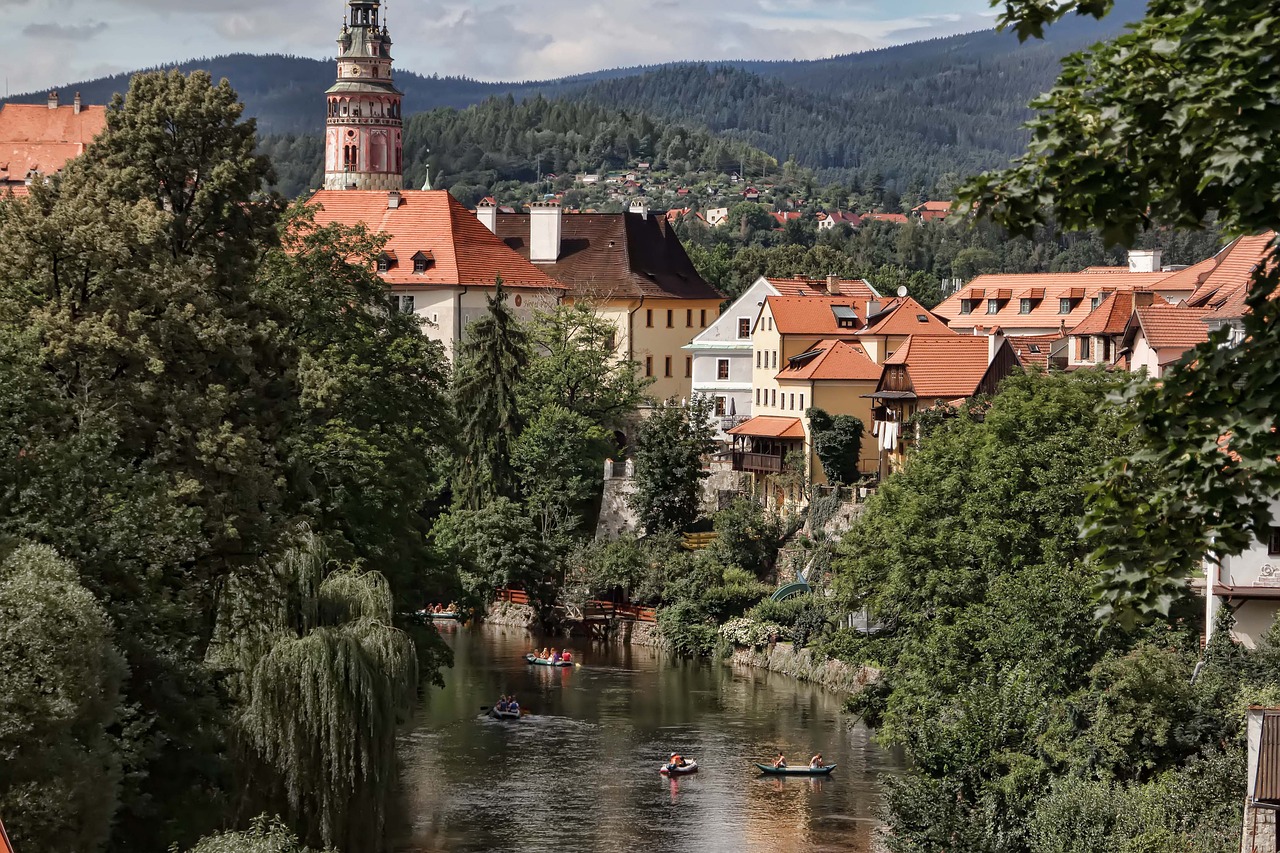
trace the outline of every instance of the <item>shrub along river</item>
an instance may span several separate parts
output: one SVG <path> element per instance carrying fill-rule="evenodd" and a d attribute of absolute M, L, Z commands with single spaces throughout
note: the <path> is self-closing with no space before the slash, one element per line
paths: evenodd
<path fill-rule="evenodd" d="M 399 746 L 404 766 L 404 812 L 394 848 L 401 851 L 629 851 L 640 848 L 721 851 L 870 851 L 882 799 L 877 776 L 900 769 L 900 759 L 872 743 L 870 732 L 841 712 L 841 696 L 780 674 L 707 662 L 681 662 L 656 649 L 601 644 L 572 647 L 582 665 L 557 669 L 526 664 L 522 656 L 536 640 L 524 630 L 498 627 L 462 628 L 450 625 L 440 628 L 456 655 L 453 668 L 445 672 L 445 688 L 431 688 Z M 815 750 L 838 767 L 829 779 L 762 777 L 751 762 L 769 762 L 780 749 L 792 764 L 806 764 Z M 498 721 L 481 714 L 502 693 L 514 693 L 529 714 L 518 721 Z M 699 773 L 670 781 L 656 772 L 672 750 L 698 761 Z"/>

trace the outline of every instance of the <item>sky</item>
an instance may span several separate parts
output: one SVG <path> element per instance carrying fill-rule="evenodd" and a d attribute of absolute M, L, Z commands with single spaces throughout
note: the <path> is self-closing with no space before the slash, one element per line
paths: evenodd
<path fill-rule="evenodd" d="M 760 59 L 811 59 L 993 27 L 994 14 L 985 0 L 591 0 L 384 0 L 397 67 L 418 72 L 508 81 L 552 78 L 607 68 L 683 60 Z M 0 0 L 6 25 L 0 33 L 0 54 L 7 93 L 35 91 L 101 76 L 194 58 L 235 52 L 292 54 L 321 58 L 333 56 L 346 0 Z"/>

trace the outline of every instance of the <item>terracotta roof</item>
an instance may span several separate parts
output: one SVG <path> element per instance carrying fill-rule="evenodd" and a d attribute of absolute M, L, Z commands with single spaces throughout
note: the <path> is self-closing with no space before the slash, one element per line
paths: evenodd
<path fill-rule="evenodd" d="M 872 361 L 860 343 L 829 339 L 819 342 L 804 353 L 791 358 L 776 376 L 777 380 L 878 380 L 882 369 Z"/>
<path fill-rule="evenodd" d="M 786 221 L 800 219 L 801 213 L 793 211 L 788 211 L 786 212 L 771 212 L 770 214 L 779 225 L 785 225 Z"/>
<path fill-rule="evenodd" d="M 1198 277 L 1196 290 L 1187 300 L 1187 305 L 1212 309 L 1215 316 L 1225 318 L 1241 317 L 1247 309 L 1245 302 L 1254 271 L 1272 252 L 1277 232 L 1269 231 L 1259 235 L 1241 237 L 1229 244 L 1215 256 L 1202 264 L 1205 268 Z"/>
<path fill-rule="evenodd" d="M 821 278 L 793 277 L 795 278 L 765 278 L 782 296 L 827 295 L 827 279 Z M 880 299 L 880 294 L 864 279 L 837 279 L 837 288 L 840 295 L 865 300 Z"/>
<path fill-rule="evenodd" d="M 943 321 L 911 297 L 907 297 L 896 300 L 897 304 L 873 318 L 874 325 L 861 331 L 860 335 L 954 335 L 959 334 Z"/>
<path fill-rule="evenodd" d="M 952 337 L 932 336 L 911 337 L 890 357 L 883 363 L 885 367 L 901 364 L 906 365 L 914 393 L 919 398 L 945 398 L 968 397 L 975 393 L 988 370 L 988 339 L 984 336 L 957 335 Z"/>
<path fill-rule="evenodd" d="M 0 181 L 23 182 L 31 170 L 50 175 L 62 169 L 69 160 L 82 154 L 95 137 L 106 128 L 106 108 L 102 106 L 82 106 L 78 113 L 72 104 L 51 109 L 45 105 L 5 104 L 0 107 Z"/>
<path fill-rule="evenodd" d="M 613 214 L 585 213 L 561 217 L 561 251 L 557 262 L 536 265 L 566 286 L 573 297 L 598 299 L 630 298 L 722 299 L 723 295 L 700 276 L 665 217 L 654 215 L 646 217 L 630 212 Z M 497 235 L 512 249 L 526 259 L 529 255 L 530 214 L 498 214 Z"/>
<path fill-rule="evenodd" d="M 308 204 L 317 205 L 316 222 L 321 225 L 337 222 L 347 225 L 365 224 L 372 232 L 389 235 L 387 247 L 398 260 L 388 271 L 379 275 L 392 285 L 492 285 L 499 274 L 506 286 L 517 288 L 540 288 L 562 290 L 562 285 L 510 249 L 446 191 L 401 191 L 399 207 L 390 208 L 386 191 L 322 190 L 313 194 Z M 415 273 L 412 258 L 420 252 L 430 253 L 433 261 L 425 273 Z"/>
<path fill-rule="evenodd" d="M 917 211 L 950 212 L 952 201 L 929 200 L 913 208 L 913 211 Z"/>
<path fill-rule="evenodd" d="M 10 841 L 2 821 L 0 821 L 0 853 L 14 853 L 13 848 Z"/>
<path fill-rule="evenodd" d="M 866 315 L 866 300 L 853 297 L 813 296 L 792 297 L 768 296 L 766 302 L 773 317 L 775 327 L 781 334 L 807 334 L 837 337 L 854 336 Z M 839 307 L 851 309 L 857 316 L 853 328 L 841 327 L 833 310 Z"/>
<path fill-rule="evenodd" d="M 804 438 L 804 431 L 803 426 L 799 418 L 791 418 L 771 416 L 756 416 L 728 430 L 728 434 L 758 437 L 783 438 Z"/>
<path fill-rule="evenodd" d="M 1126 331 L 1126 344 L 1131 344 L 1136 331 L 1140 329 L 1149 346 L 1159 352 L 1159 363 L 1166 363 L 1166 351 L 1170 361 L 1176 360 L 1183 353 L 1208 339 L 1208 329 L 1203 320 L 1208 311 L 1202 308 L 1166 304 L 1136 308 Z"/>
<path fill-rule="evenodd" d="M 878 221 L 883 221 L 904 224 L 908 222 L 908 218 L 905 214 L 897 213 L 871 213 L 866 215 L 862 218 Z"/>
<path fill-rule="evenodd" d="M 1123 334 L 1134 309 L 1135 303 L 1148 299 L 1147 305 L 1168 305 L 1167 301 L 1158 295 L 1149 291 L 1140 292 L 1124 290 L 1108 295 L 1089 315 L 1069 332 L 1074 336 L 1117 336 Z"/>
<path fill-rule="evenodd" d="M 1020 364 L 1025 367 L 1036 366 L 1048 369 L 1049 359 L 1053 346 L 1064 338 L 1059 334 L 1047 334 L 1045 335 L 1035 335 L 1007 337 L 1006 340 L 1014 350 Z"/>
<path fill-rule="evenodd" d="M 1164 290 L 1162 283 L 1171 273 L 1129 273 L 1126 268 L 1117 268 L 1117 272 L 1005 274 L 992 274 L 979 276 L 935 308 L 934 312 L 954 326 L 999 324 L 1007 328 L 1027 327 L 1058 328 L 1063 325 L 1070 329 L 1085 319 L 1093 310 L 1091 299 L 1102 294 L 1140 288 Z M 987 303 L 974 305 L 971 314 L 961 314 L 962 301 L 996 298 L 996 293 L 1009 293 L 1010 297 L 1000 304 L 995 314 L 987 313 Z M 1060 314 L 1060 298 L 1073 299 L 1070 314 Z M 1021 314 L 1021 301 L 1025 297 L 1033 300 L 1029 314 Z M 1033 292 L 1043 292 L 1038 298 Z"/>

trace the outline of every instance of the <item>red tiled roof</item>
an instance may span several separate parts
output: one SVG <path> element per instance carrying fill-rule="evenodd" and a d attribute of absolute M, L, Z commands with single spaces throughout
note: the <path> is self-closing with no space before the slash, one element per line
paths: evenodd
<path fill-rule="evenodd" d="M 1254 270 L 1270 256 L 1274 257 L 1274 245 L 1277 232 L 1269 231 L 1259 235 L 1241 237 L 1231 243 L 1211 259 L 1212 265 L 1201 274 L 1195 291 L 1187 300 L 1187 305 L 1212 309 L 1215 316 L 1223 318 L 1242 317 L 1247 309 L 1245 302 Z"/>
<path fill-rule="evenodd" d="M 723 295 L 700 276 L 665 217 L 654 215 L 646 217 L 636 213 L 582 213 L 561 218 L 561 254 L 555 263 L 539 264 L 539 268 L 568 287 L 570 294 L 580 298 L 608 299 L 613 298 L 722 299 Z M 524 258 L 529 257 L 530 214 L 500 214 L 497 218 L 497 233 L 504 243 Z"/>
<path fill-rule="evenodd" d="M 877 381 L 881 374 L 881 368 L 872 361 L 860 343 L 830 339 L 818 342 L 806 352 L 792 358 L 775 377 L 779 380 L 860 380 Z"/>
<path fill-rule="evenodd" d="M 0 853 L 14 853 L 13 848 L 3 824 L 2 820 L 0 820 Z"/>
<path fill-rule="evenodd" d="M 756 416 L 728 430 L 728 434 L 758 437 L 781 438 L 804 438 L 803 426 L 799 418 L 791 418 L 771 416 Z"/>
<path fill-rule="evenodd" d="M 1171 361 L 1186 351 L 1208 339 L 1208 331 L 1204 318 L 1208 311 L 1202 308 L 1165 304 L 1135 308 L 1127 333 L 1131 333 L 1140 328 L 1150 347 L 1158 351 L 1173 350 L 1177 353 Z M 1163 354 L 1159 360 L 1164 363 Z M 1128 343 L 1129 334 L 1125 334 Z"/>
<path fill-rule="evenodd" d="M 827 279 L 822 279 L 799 277 L 795 278 L 769 278 L 765 279 L 783 296 L 827 295 Z M 841 296 L 865 300 L 879 299 L 880 295 L 864 279 L 837 279 L 837 288 Z"/>
<path fill-rule="evenodd" d="M 1126 268 L 1117 268 L 1117 272 L 1005 274 L 990 274 L 977 277 L 934 309 L 935 313 L 954 326 L 999 324 L 1007 328 L 1029 327 L 1058 328 L 1064 323 L 1068 329 L 1081 322 L 1093 309 L 1090 299 L 1103 293 L 1140 288 L 1163 290 L 1163 282 L 1171 273 L 1129 273 Z M 994 298 L 993 294 L 1006 291 L 1017 296 L 999 304 L 996 314 L 988 314 L 985 302 L 975 306 L 971 314 L 961 314 L 962 301 Z M 1070 314 L 1059 313 L 1061 297 L 1074 300 Z M 1031 312 L 1024 314 L 1020 311 L 1022 298 L 1032 298 Z M 1041 291 L 1041 297 L 1028 295 L 1028 291 Z"/>
<path fill-rule="evenodd" d="M 777 221 L 779 225 L 785 225 L 786 221 L 799 219 L 801 216 L 800 212 L 789 211 L 787 212 L 771 212 L 770 215 Z"/>
<path fill-rule="evenodd" d="M 1072 336 L 1117 336 L 1123 334 L 1134 309 L 1137 292 L 1125 290 L 1110 294 L 1082 321 L 1069 331 Z M 1157 294 L 1146 291 L 1145 295 L 1151 298 L 1147 305 L 1168 305 L 1167 301 Z"/>
<path fill-rule="evenodd" d="M 1052 346 L 1064 338 L 1057 334 L 1015 336 L 1006 338 L 1016 355 L 1020 364 L 1024 367 L 1037 366 L 1047 369 Z"/>
<path fill-rule="evenodd" d="M 905 214 L 897 213 L 869 213 L 862 218 L 878 221 L 893 222 L 893 223 L 904 224 L 908 222 L 908 218 Z"/>
<path fill-rule="evenodd" d="M 51 109 L 45 105 L 5 104 L 0 107 L 0 181 L 23 182 L 32 170 L 49 176 L 62 169 L 69 160 L 82 154 L 95 137 L 106 128 L 106 106 L 82 106 L 78 113 L 71 104 Z"/>
<path fill-rule="evenodd" d="M 952 337 L 932 336 L 911 337 L 890 357 L 883 363 L 885 367 L 902 364 L 906 366 L 913 390 L 918 398 L 940 398 L 947 399 L 972 396 L 977 390 L 988 369 L 988 339 L 984 336 L 957 335 Z"/>
<path fill-rule="evenodd" d="M 939 200 L 929 200 L 913 208 L 913 211 L 949 212 L 951 208 L 952 202 Z"/>
<path fill-rule="evenodd" d="M 775 327 L 781 334 L 809 334 L 836 337 L 846 337 L 856 335 L 856 328 L 866 316 L 866 300 L 853 297 L 813 296 L 793 297 L 769 296 L 766 301 L 774 320 Z M 852 309 L 859 316 L 854 328 L 840 327 L 832 308 L 840 306 Z"/>
<path fill-rule="evenodd" d="M 858 333 L 864 335 L 957 335 L 957 332 L 911 297 L 897 299 L 897 304 L 888 311 L 876 316 L 874 324 Z"/>
<path fill-rule="evenodd" d="M 371 232 L 389 235 L 387 247 L 399 261 L 388 271 L 379 275 L 388 283 L 395 285 L 491 285 L 500 274 L 506 287 L 564 290 L 564 286 L 512 250 L 493 234 L 470 212 L 446 191 L 402 191 L 399 207 L 390 208 L 386 191 L 322 190 L 314 193 L 308 203 L 317 207 L 316 222 L 321 225 L 337 222 L 350 226 L 363 223 Z M 424 273 L 414 273 L 411 258 L 420 252 L 429 252 L 435 261 Z"/>

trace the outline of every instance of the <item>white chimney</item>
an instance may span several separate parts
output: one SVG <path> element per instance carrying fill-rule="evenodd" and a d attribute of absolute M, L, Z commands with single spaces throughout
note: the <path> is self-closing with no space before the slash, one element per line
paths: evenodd
<path fill-rule="evenodd" d="M 536 263 L 553 263 L 558 260 L 561 245 L 562 213 L 560 205 L 555 202 L 537 202 L 531 205 L 530 218 L 530 261 Z"/>
<path fill-rule="evenodd" d="M 838 276 L 834 274 L 829 274 L 826 279 L 827 291 L 828 295 L 836 296 L 840 295 L 840 288 Z"/>
<path fill-rule="evenodd" d="M 47 103 L 48 109 L 57 109 L 59 105 L 59 96 L 57 91 L 51 91 L 48 96 Z"/>
<path fill-rule="evenodd" d="M 993 362 L 1002 345 L 1005 340 L 1005 335 L 1000 327 L 998 326 L 992 328 L 988 337 L 988 365 Z"/>
<path fill-rule="evenodd" d="M 868 321 L 881 310 L 882 305 L 880 301 L 875 299 L 867 300 L 867 317 Z"/>
<path fill-rule="evenodd" d="M 649 212 L 649 203 L 647 197 L 640 197 L 631 201 L 630 206 L 630 212 L 641 216 L 642 218 L 647 219 Z"/>
<path fill-rule="evenodd" d="M 1128 267 L 1130 272 L 1157 272 L 1161 270 L 1162 251 L 1158 249 L 1149 249 L 1143 250 L 1131 249 L 1128 253 Z"/>
<path fill-rule="evenodd" d="M 477 217 L 482 224 L 492 232 L 496 234 L 497 226 L 497 216 L 498 210 L 496 204 L 485 201 L 481 201 L 477 207 L 476 213 Z"/>
<path fill-rule="evenodd" d="M 402 194 L 396 190 L 390 190 L 388 196 L 388 209 L 398 209 L 402 201 Z"/>
<path fill-rule="evenodd" d="M 81 94 L 78 92 L 76 92 L 74 98 L 74 102 L 73 102 L 75 114 L 80 114 L 82 110 L 82 103 Z"/>

